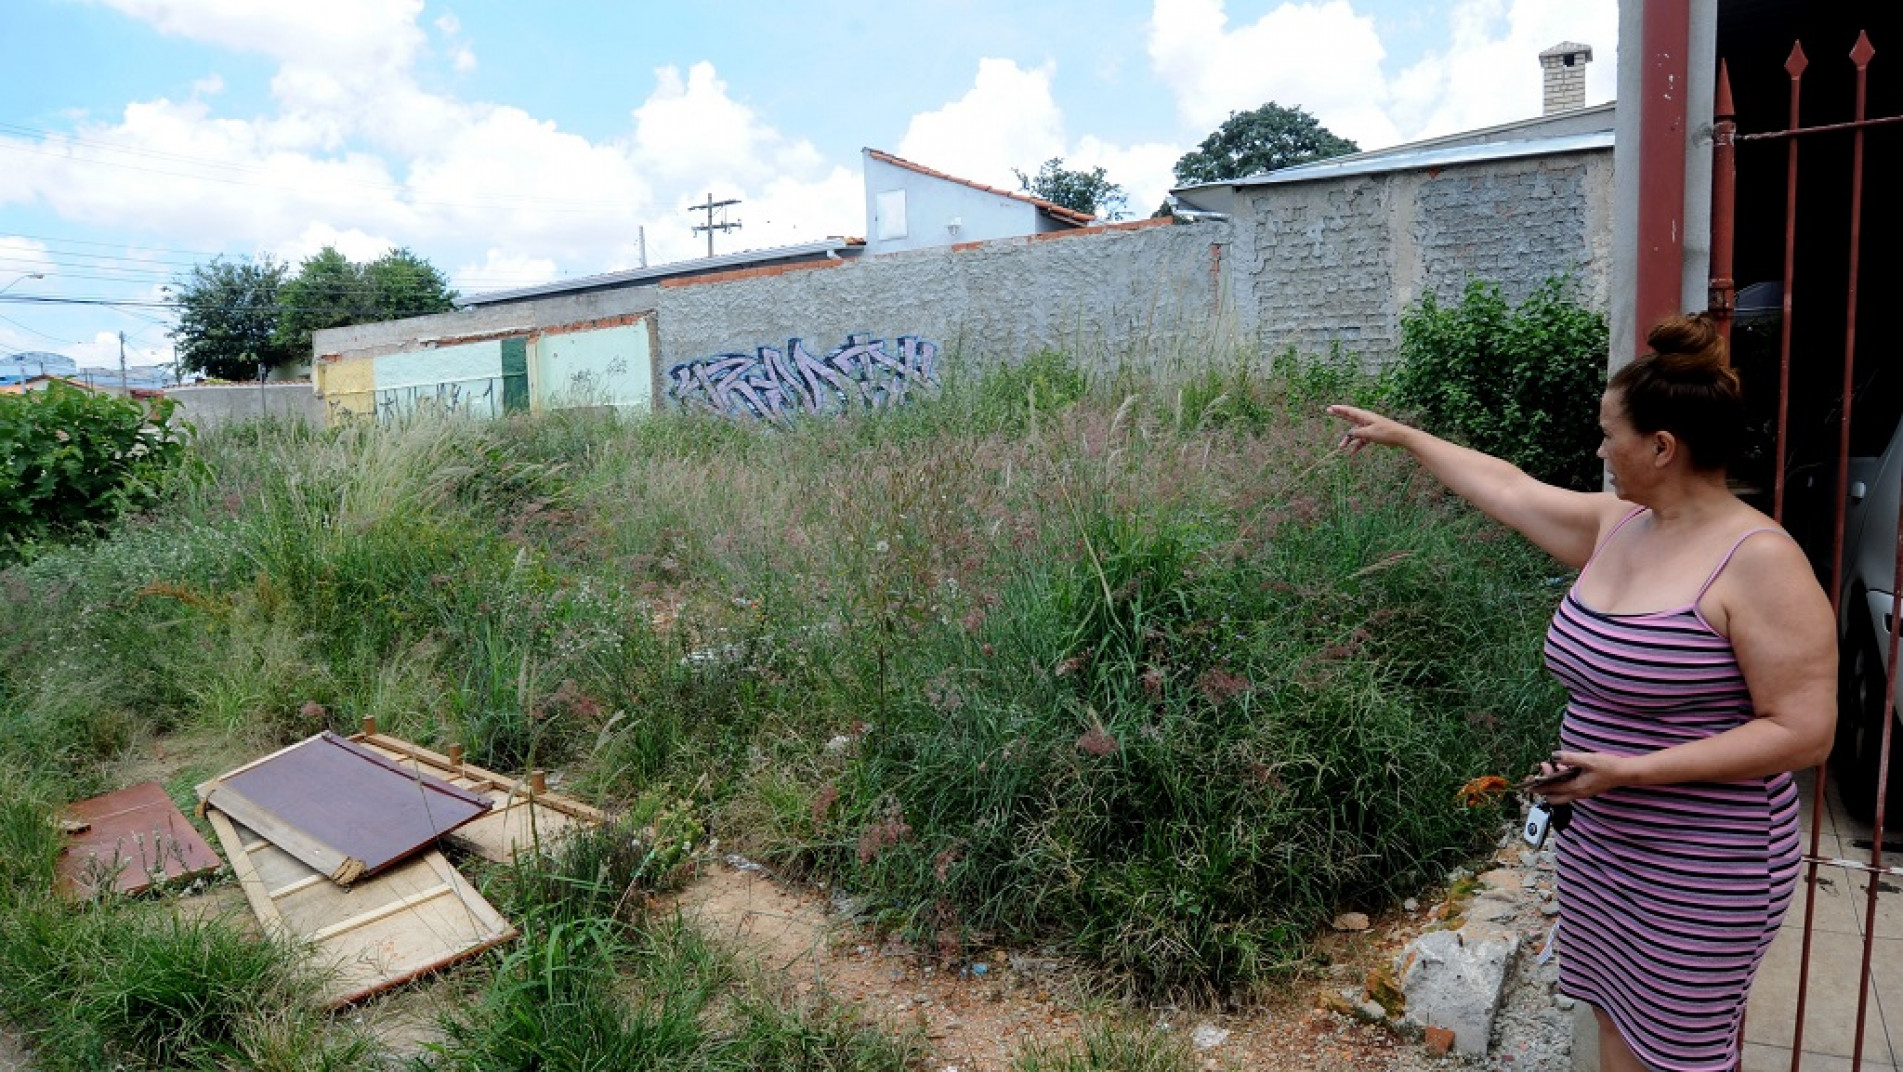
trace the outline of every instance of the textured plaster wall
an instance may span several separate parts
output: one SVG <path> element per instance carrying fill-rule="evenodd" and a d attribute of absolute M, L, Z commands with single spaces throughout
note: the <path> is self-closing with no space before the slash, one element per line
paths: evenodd
<path fill-rule="evenodd" d="M 1500 283 L 1508 300 L 1518 303 L 1546 276 L 1570 272 L 1582 283 L 1581 296 L 1596 308 L 1607 308 L 1611 237 L 1612 179 L 1611 152 L 1601 151 L 1449 167 L 1435 172 L 1395 172 L 1247 188 L 1245 206 L 1249 243 L 1236 252 L 1246 261 L 1251 329 L 1270 352 L 1293 346 L 1304 353 L 1322 352 L 1335 343 L 1372 366 L 1390 360 L 1398 344 L 1402 310 L 1428 292 L 1440 299 L 1456 299 L 1471 277 Z"/>
<path fill-rule="evenodd" d="M 1231 231 L 1228 224 L 1152 225 L 1144 223 L 912 251 L 801 271 L 738 273 L 662 285 L 658 312 L 663 384 L 669 382 L 667 367 L 724 354 L 755 355 L 760 347 L 784 348 L 796 337 L 815 355 L 839 347 L 853 334 L 891 340 L 910 335 L 942 345 L 941 364 L 1019 359 L 1044 347 L 1060 347 L 1086 361 L 1152 363 L 1173 360 L 1235 334 L 1224 281 Z"/>
<path fill-rule="evenodd" d="M 316 425 L 324 424 L 324 408 L 308 383 L 267 383 L 262 388 L 258 385 L 180 386 L 166 388 L 165 396 L 180 403 L 178 416 L 193 423 L 202 431 L 235 421 L 255 419 L 264 416 L 276 419 L 301 420 Z"/>

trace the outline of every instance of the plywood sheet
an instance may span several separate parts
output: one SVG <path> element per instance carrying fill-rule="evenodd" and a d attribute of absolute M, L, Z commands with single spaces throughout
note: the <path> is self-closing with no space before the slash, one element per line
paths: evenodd
<path fill-rule="evenodd" d="M 343 886 L 379 873 L 491 809 L 490 799 L 392 762 L 377 753 L 327 731 L 198 786 L 199 799 L 263 835 L 285 851 Z"/>
<path fill-rule="evenodd" d="M 515 937 L 518 932 L 435 850 L 420 853 L 381 874 L 345 889 L 216 808 L 208 807 L 205 814 L 222 844 L 254 913 L 269 931 L 308 944 L 325 972 L 321 1003 L 332 1007 L 354 1002 L 470 956 Z"/>
<path fill-rule="evenodd" d="M 603 823 L 604 813 L 578 800 L 555 792 L 534 792 L 529 781 L 510 778 L 451 758 L 409 742 L 383 734 L 355 734 L 350 740 L 411 771 L 438 778 L 491 800 L 491 812 L 455 830 L 446 840 L 491 861 L 507 863 L 523 852 L 555 845 L 574 830 Z"/>
<path fill-rule="evenodd" d="M 222 862 L 157 782 L 146 782 L 68 806 L 65 817 L 81 828 L 69 836 L 56 867 L 56 887 L 61 894 L 76 899 L 91 898 L 104 886 L 126 893 L 137 893 L 154 885 L 217 871 Z"/>

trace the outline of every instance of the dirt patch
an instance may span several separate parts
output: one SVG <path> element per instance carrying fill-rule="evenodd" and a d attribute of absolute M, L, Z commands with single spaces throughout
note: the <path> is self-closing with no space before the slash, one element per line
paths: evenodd
<path fill-rule="evenodd" d="M 901 943 L 880 940 L 835 912 L 821 892 L 779 883 L 758 868 L 717 863 L 676 900 L 684 919 L 741 949 L 743 958 L 781 976 L 800 994 L 822 991 L 888 1027 L 920 1029 L 934 1051 L 929 1068 L 977 1072 L 1002 1072 L 1030 1042 L 1046 1046 L 1077 1040 L 1087 1026 L 1107 1016 L 1141 1016 L 1150 1023 L 1188 1038 L 1203 1068 L 1277 1072 L 1334 1072 L 1341 1069 L 1400 1071 L 1458 1066 L 1458 1062 L 1431 1059 L 1422 1046 L 1381 1025 L 1362 1022 L 1319 1008 L 1322 995 L 1358 986 L 1371 968 L 1392 958 L 1428 921 L 1431 911 L 1396 912 L 1360 933 L 1328 935 L 1322 949 L 1334 966 L 1322 976 L 1299 981 L 1250 1008 L 1222 1011 L 1158 1008 L 1125 1010 L 1087 995 L 1076 973 L 1057 961 L 996 951 L 979 961 L 948 971 Z"/>

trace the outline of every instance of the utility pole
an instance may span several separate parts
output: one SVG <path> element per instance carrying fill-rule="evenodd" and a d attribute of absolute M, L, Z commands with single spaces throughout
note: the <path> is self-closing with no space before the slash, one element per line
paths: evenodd
<path fill-rule="evenodd" d="M 119 349 L 119 366 L 121 382 L 121 391 L 122 397 L 130 398 L 125 357 L 125 346 L 126 336 L 123 330 L 118 333 Z"/>
<path fill-rule="evenodd" d="M 729 199 L 715 202 L 710 191 L 705 203 L 690 206 L 688 212 L 701 212 L 706 214 L 706 223 L 694 225 L 691 230 L 696 233 L 703 231 L 707 231 L 708 249 L 707 256 L 711 259 L 714 255 L 714 231 L 739 230 L 742 225 L 740 221 L 727 221 L 725 207 L 742 203 L 737 199 Z M 719 209 L 720 223 L 714 223 L 715 211 Z"/>

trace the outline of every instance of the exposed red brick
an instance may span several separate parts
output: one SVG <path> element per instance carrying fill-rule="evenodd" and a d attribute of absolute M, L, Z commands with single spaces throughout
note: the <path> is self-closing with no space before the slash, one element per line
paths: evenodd
<path fill-rule="evenodd" d="M 798 271 L 839 267 L 846 262 L 842 260 L 820 260 L 816 261 L 741 269 L 662 280 L 659 285 L 664 288 L 683 287 L 778 275 Z"/>
<path fill-rule="evenodd" d="M 531 333 L 538 336 L 548 336 L 634 325 L 642 323 L 653 314 L 649 312 L 613 316 L 571 324 L 536 329 Z"/>
<path fill-rule="evenodd" d="M 1028 237 L 1035 241 L 1058 239 L 1099 234 L 1116 231 L 1132 231 L 1173 224 L 1174 220 L 1169 217 L 1156 218 L 1100 224 L 1079 228 L 1035 234 Z"/>
<path fill-rule="evenodd" d="M 1435 1056 L 1446 1056 L 1453 1047 L 1456 1037 L 1453 1031 L 1444 1027 L 1428 1026 L 1425 1030 L 1425 1044 L 1429 1052 Z"/>

